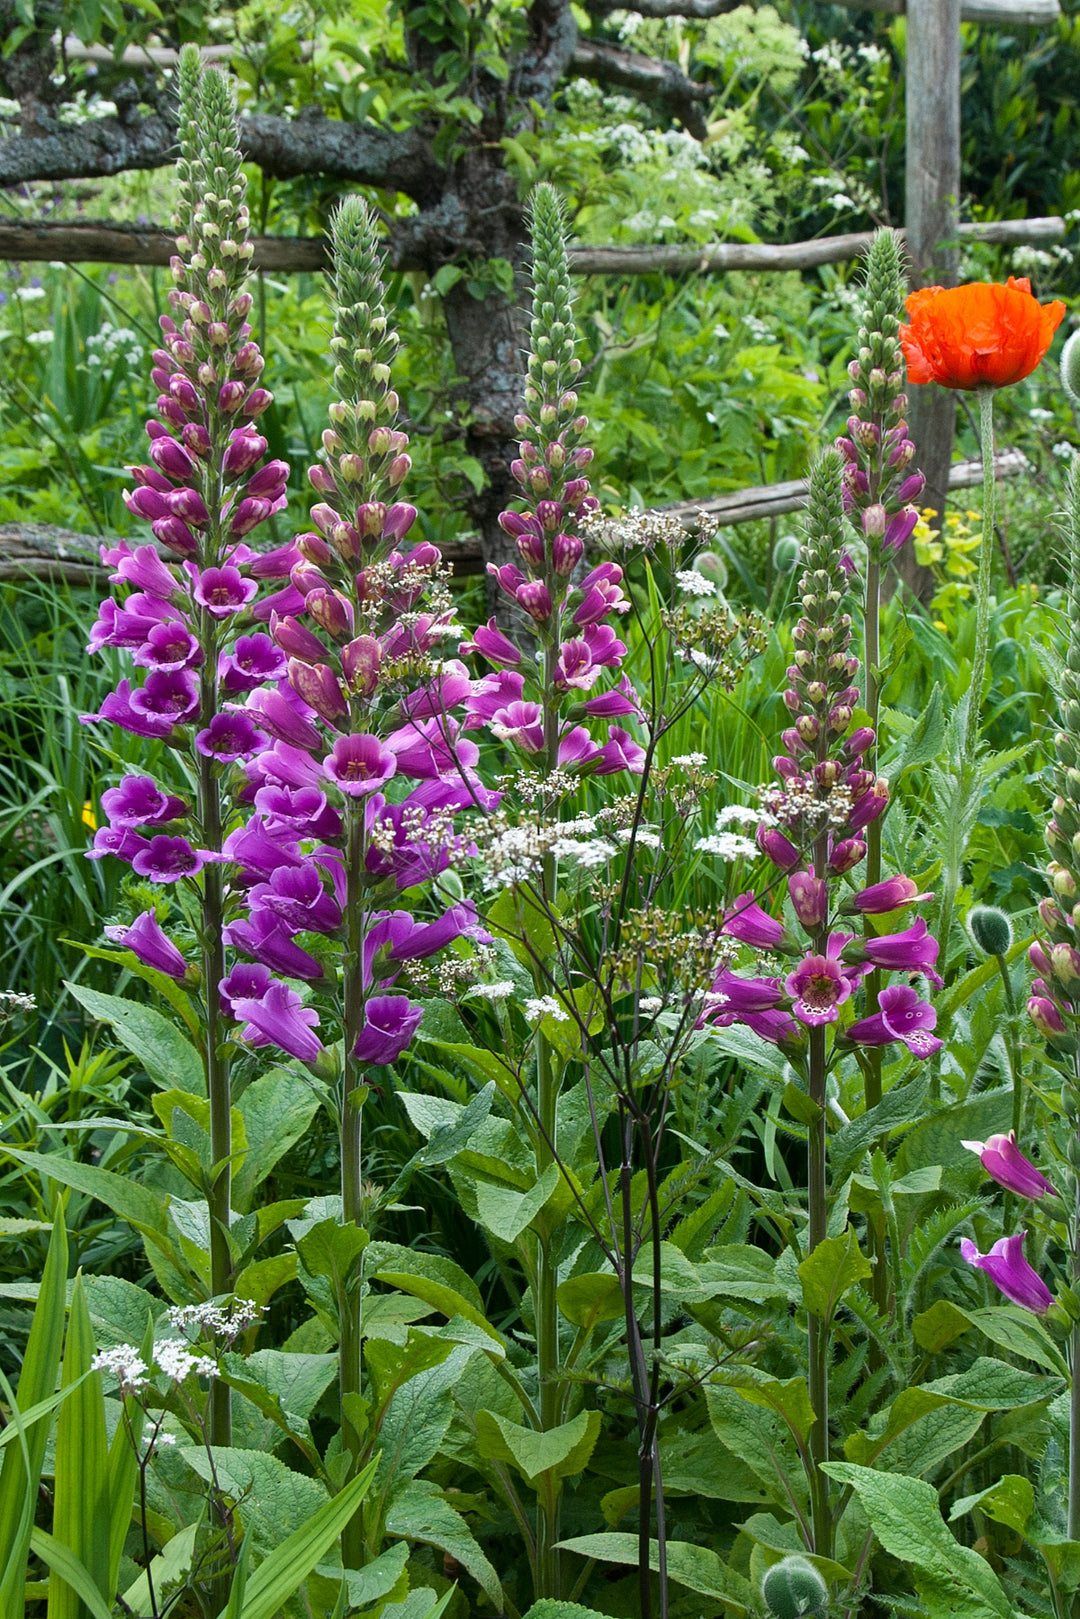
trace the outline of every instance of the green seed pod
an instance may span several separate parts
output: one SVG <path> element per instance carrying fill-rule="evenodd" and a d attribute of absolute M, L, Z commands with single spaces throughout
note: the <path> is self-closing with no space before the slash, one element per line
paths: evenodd
<path fill-rule="evenodd" d="M 1063 386 L 1074 407 L 1080 407 L 1080 329 L 1071 335 L 1064 345 L 1061 357 L 1061 377 Z"/>
<path fill-rule="evenodd" d="M 1013 933 L 1011 923 L 1006 913 L 997 907 L 979 905 L 972 908 L 968 918 L 968 927 L 977 946 L 987 955 L 1005 956 L 1013 943 Z"/>
<path fill-rule="evenodd" d="M 800 546 L 798 538 L 792 534 L 778 538 L 773 548 L 772 559 L 774 568 L 778 573 L 785 574 L 790 572 L 797 566 L 800 556 Z"/>
<path fill-rule="evenodd" d="M 800 1619 L 804 1616 L 825 1614 L 828 1603 L 828 1592 L 824 1579 L 804 1557 L 790 1555 L 768 1569 L 762 1581 L 762 1596 L 769 1610 L 778 1619 Z"/>

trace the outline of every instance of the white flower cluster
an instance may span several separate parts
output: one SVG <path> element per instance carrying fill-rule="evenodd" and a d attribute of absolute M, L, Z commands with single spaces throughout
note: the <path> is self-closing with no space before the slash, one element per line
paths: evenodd
<path fill-rule="evenodd" d="M 677 585 L 685 594 L 697 597 L 710 596 L 715 594 L 715 584 L 695 569 L 677 570 L 675 577 Z"/>
<path fill-rule="evenodd" d="M 210 1337 L 220 1337 L 233 1340 L 259 1321 L 266 1311 L 266 1306 L 239 1298 L 225 1306 L 209 1303 L 170 1307 L 166 1315 L 172 1325 L 187 1336 L 202 1333 Z"/>
<path fill-rule="evenodd" d="M 671 765 L 678 768 L 694 770 L 704 768 L 708 762 L 706 754 L 699 752 L 692 752 L 688 754 L 672 757 Z"/>
<path fill-rule="evenodd" d="M 12 991 L 1 991 L 0 996 L 0 1022 L 21 1013 L 30 1013 L 36 1009 L 36 1000 L 33 995 Z"/>
<path fill-rule="evenodd" d="M 152 1370 L 157 1370 L 178 1385 L 191 1375 L 213 1378 L 218 1375 L 217 1365 L 211 1357 L 193 1355 L 179 1340 L 168 1339 L 154 1346 L 152 1367 L 148 1367 L 137 1348 L 126 1344 L 98 1353 L 91 1362 L 91 1369 L 107 1373 L 116 1378 L 123 1395 L 137 1394 L 145 1388 Z"/>
<path fill-rule="evenodd" d="M 72 102 L 61 105 L 57 111 L 57 118 L 60 123 L 69 126 L 80 126 L 92 121 L 115 116 L 117 112 L 116 102 L 94 95 L 88 98 L 86 90 L 80 88 Z"/>
<path fill-rule="evenodd" d="M 88 366 L 92 369 L 104 369 L 120 363 L 135 370 L 142 365 L 144 357 L 143 345 L 136 332 L 128 327 L 111 326 L 88 336 L 85 346 Z"/>
<path fill-rule="evenodd" d="M 211 1357 L 195 1355 L 178 1340 L 167 1340 L 155 1346 L 154 1359 L 157 1369 L 178 1385 L 192 1375 L 214 1379 L 218 1373 L 217 1365 Z"/>
<path fill-rule="evenodd" d="M 509 998 L 513 993 L 515 986 L 512 980 L 501 980 L 496 982 L 473 985 L 467 993 L 472 996 L 478 996 L 491 1001 L 497 1001 Z"/>
<path fill-rule="evenodd" d="M 659 1012 L 663 1006 L 663 1001 L 661 997 L 657 996 L 647 996 L 639 999 L 637 1004 L 640 1011 L 647 1013 L 652 1013 Z"/>
<path fill-rule="evenodd" d="M 693 847 L 698 852 L 712 855 L 724 861 L 731 862 L 741 858 L 755 858 L 759 852 L 755 842 L 739 834 L 731 832 L 719 832 L 699 838 Z"/>
<path fill-rule="evenodd" d="M 145 1388 L 149 1370 L 137 1349 L 130 1345 L 120 1345 L 115 1348 L 97 1353 L 92 1359 L 91 1370 L 109 1374 L 116 1378 L 121 1392 L 124 1396 L 137 1394 Z"/>
<path fill-rule="evenodd" d="M 568 1021 L 569 1014 L 559 1001 L 553 996 L 543 996 L 543 997 L 527 999 L 524 1003 L 525 1016 L 531 1021 L 539 1021 L 547 1015 L 557 1022 L 564 1022 Z"/>
<path fill-rule="evenodd" d="M 583 839 L 564 836 L 556 839 L 551 845 L 551 852 L 557 860 L 573 860 L 580 868 L 593 869 L 608 862 L 617 852 L 615 846 L 603 838 Z"/>
<path fill-rule="evenodd" d="M 722 807 L 717 815 L 717 824 L 722 828 L 733 824 L 742 825 L 755 825 L 766 819 L 758 809 L 748 806 L 732 805 Z"/>

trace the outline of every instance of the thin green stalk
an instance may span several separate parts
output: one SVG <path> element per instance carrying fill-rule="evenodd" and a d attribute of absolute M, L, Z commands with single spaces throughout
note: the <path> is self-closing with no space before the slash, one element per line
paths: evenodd
<path fill-rule="evenodd" d="M 989 386 L 978 389 L 983 479 L 983 521 L 976 589 L 976 630 L 965 738 L 965 753 L 967 760 L 973 760 L 978 740 L 980 712 L 988 658 L 991 574 L 994 541 L 995 501 L 995 456 L 993 411 L 994 389 Z"/>

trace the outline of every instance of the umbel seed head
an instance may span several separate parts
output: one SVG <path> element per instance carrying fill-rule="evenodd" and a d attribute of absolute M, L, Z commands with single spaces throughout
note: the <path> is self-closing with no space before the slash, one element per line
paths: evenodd
<path fill-rule="evenodd" d="M 778 1619 L 800 1619 L 804 1616 L 824 1615 L 828 1604 L 828 1592 L 824 1579 L 804 1557 L 790 1556 L 769 1568 L 762 1581 L 762 1596 L 770 1612 Z"/>
<path fill-rule="evenodd" d="M 1006 913 L 997 907 L 979 905 L 972 908 L 968 918 L 968 927 L 976 944 L 986 955 L 1005 956 L 1013 943 L 1013 933 L 1011 923 Z"/>

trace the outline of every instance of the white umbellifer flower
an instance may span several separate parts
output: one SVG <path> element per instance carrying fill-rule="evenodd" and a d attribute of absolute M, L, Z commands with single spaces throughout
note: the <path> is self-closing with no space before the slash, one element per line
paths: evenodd
<path fill-rule="evenodd" d="M 704 753 L 693 752 L 688 754 L 676 756 L 670 761 L 673 767 L 696 769 L 704 767 L 707 762 L 707 757 Z"/>
<path fill-rule="evenodd" d="M 711 991 L 705 994 L 703 998 L 706 1006 L 713 1008 L 726 1004 L 731 998 L 723 992 Z"/>
<path fill-rule="evenodd" d="M 647 829 L 640 829 L 636 836 L 636 842 L 641 847 L 652 850 L 660 848 L 662 840 L 660 834 Z"/>
<path fill-rule="evenodd" d="M 33 1012 L 36 1008 L 36 998 L 31 994 L 25 994 L 13 991 L 1 991 L 0 996 L 0 1018 L 10 1017 L 20 1012 Z"/>
<path fill-rule="evenodd" d="M 676 582 L 681 590 L 689 595 L 700 597 L 712 595 L 716 592 L 714 584 L 695 569 L 684 569 L 676 572 Z"/>
<path fill-rule="evenodd" d="M 660 996 L 647 996 L 639 999 L 637 1004 L 640 1011 L 650 1013 L 661 1011 L 664 1002 Z"/>
<path fill-rule="evenodd" d="M 568 1021 L 568 1013 L 558 1000 L 552 996 L 544 996 L 539 998 L 527 999 L 524 1004 L 525 1015 L 531 1021 L 538 1021 L 548 1015 L 558 1022 Z"/>
<path fill-rule="evenodd" d="M 248 1300 L 235 1300 L 226 1307 L 211 1303 L 171 1307 L 166 1311 L 169 1322 L 186 1334 L 192 1327 L 209 1335 L 234 1339 L 260 1320 L 267 1308 Z"/>
<path fill-rule="evenodd" d="M 181 1383 L 190 1375 L 211 1378 L 217 1376 L 217 1365 L 210 1357 L 193 1355 L 179 1340 L 167 1340 L 155 1346 L 154 1357 L 157 1368 L 174 1382 Z"/>
<path fill-rule="evenodd" d="M 613 857 L 617 851 L 611 843 L 601 838 L 585 840 L 561 837 L 552 844 L 551 851 L 557 860 L 571 859 L 584 868 L 591 869 L 605 863 Z"/>
<path fill-rule="evenodd" d="M 1063 459 L 1071 458 L 1075 452 L 1075 446 L 1066 441 L 1061 441 L 1056 443 L 1052 447 L 1052 453 L 1056 456 Z"/>
<path fill-rule="evenodd" d="M 713 855 L 724 861 L 733 861 L 740 858 L 753 858 L 759 853 L 756 843 L 740 834 L 729 832 L 718 832 L 698 839 L 694 846 L 697 852 Z"/>
<path fill-rule="evenodd" d="M 122 1395 L 138 1394 L 146 1385 L 148 1369 L 139 1352 L 134 1346 L 125 1344 L 96 1354 L 91 1361 L 91 1370 L 108 1373 L 116 1378 Z"/>
<path fill-rule="evenodd" d="M 493 1001 L 505 999 L 512 995 L 515 986 L 512 980 L 503 980 L 498 982 L 473 985 L 467 993 Z"/>
<path fill-rule="evenodd" d="M 43 301 L 47 295 L 43 287 L 37 286 L 26 286 L 15 289 L 14 296 L 25 302 Z"/>
<path fill-rule="evenodd" d="M 54 332 L 50 329 L 44 329 L 38 331 L 27 333 L 25 339 L 27 343 L 31 345 L 44 347 L 53 342 L 54 338 Z"/>
<path fill-rule="evenodd" d="M 737 805 L 729 805 L 724 807 L 718 812 L 717 819 L 718 826 L 723 827 L 733 824 L 758 824 L 762 818 L 760 811 L 755 808 Z"/>

